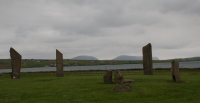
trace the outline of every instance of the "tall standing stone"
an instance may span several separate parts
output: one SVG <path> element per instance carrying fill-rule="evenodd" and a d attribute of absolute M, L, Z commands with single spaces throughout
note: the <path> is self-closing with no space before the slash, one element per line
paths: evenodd
<path fill-rule="evenodd" d="M 63 54 L 59 51 L 56 49 L 56 76 L 59 77 L 64 77 L 63 64 Z"/>
<path fill-rule="evenodd" d="M 104 83 L 107 84 L 112 84 L 113 83 L 112 78 L 112 72 L 113 71 L 109 70 L 105 72 L 103 79 L 104 79 Z"/>
<path fill-rule="evenodd" d="M 179 71 L 179 62 L 175 60 L 173 60 L 171 64 L 172 64 L 171 73 L 172 73 L 172 77 L 173 81 L 178 82 L 180 82 L 181 81 Z"/>
<path fill-rule="evenodd" d="M 11 77 L 13 79 L 19 79 L 20 77 L 21 62 L 22 57 L 15 49 L 11 48 L 10 47 L 10 51 L 11 63 L 12 70 Z"/>
<path fill-rule="evenodd" d="M 153 69 L 152 60 L 152 47 L 150 42 L 148 45 L 147 43 L 147 45 L 143 47 L 142 52 L 143 50 L 143 64 L 144 74 L 147 75 L 152 75 L 153 73 L 152 67 Z"/>

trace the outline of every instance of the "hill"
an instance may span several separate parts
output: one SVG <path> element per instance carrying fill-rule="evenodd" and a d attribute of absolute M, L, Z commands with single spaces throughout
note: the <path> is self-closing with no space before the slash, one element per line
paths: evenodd
<path fill-rule="evenodd" d="M 78 56 L 71 59 L 73 60 L 99 60 L 97 58 L 93 56 L 82 55 L 80 56 Z"/>
<path fill-rule="evenodd" d="M 141 56 L 131 56 L 125 55 L 121 55 L 117 57 L 112 60 L 143 60 L 143 57 Z M 153 60 L 159 60 L 159 58 L 157 57 L 153 57 Z"/>
<path fill-rule="evenodd" d="M 200 61 L 200 57 L 190 57 L 186 58 L 175 58 L 176 60 L 181 61 Z M 168 60 L 172 60 L 174 59 L 170 59 Z"/>

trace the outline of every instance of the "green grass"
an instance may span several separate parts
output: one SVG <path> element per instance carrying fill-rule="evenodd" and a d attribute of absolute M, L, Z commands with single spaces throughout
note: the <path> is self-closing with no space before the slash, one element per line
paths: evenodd
<path fill-rule="evenodd" d="M 181 77 L 183 81 L 179 83 L 175 83 L 171 81 L 170 72 L 165 70 L 158 70 L 152 75 L 143 75 L 142 71 L 123 71 L 124 78 L 134 80 L 134 83 L 132 83 L 132 91 L 128 92 L 122 93 L 113 92 L 112 88 L 113 88 L 115 84 L 104 84 L 102 79 L 103 75 L 103 72 L 66 72 L 64 77 L 55 77 L 54 73 L 21 73 L 21 79 L 17 80 L 11 80 L 9 74 L 2 74 L 0 77 L 0 103 L 200 103 L 200 70 L 181 70 Z"/>

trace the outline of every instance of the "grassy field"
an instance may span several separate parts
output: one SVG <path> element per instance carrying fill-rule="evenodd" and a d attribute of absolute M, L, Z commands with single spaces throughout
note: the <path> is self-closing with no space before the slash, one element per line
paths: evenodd
<path fill-rule="evenodd" d="M 17 80 L 11 80 L 9 74 L 2 74 L 0 77 L 0 103 L 200 103 L 200 70 L 181 70 L 181 77 L 184 82 L 176 83 L 172 82 L 171 79 L 170 71 L 162 70 L 157 70 L 154 75 L 143 75 L 142 71 L 123 71 L 124 78 L 134 80 L 134 83 L 132 83 L 132 91 L 128 92 L 121 93 L 113 92 L 112 88 L 116 85 L 114 84 L 103 84 L 103 72 L 66 72 L 64 77 L 55 77 L 54 73 L 21 73 L 21 79 Z"/>

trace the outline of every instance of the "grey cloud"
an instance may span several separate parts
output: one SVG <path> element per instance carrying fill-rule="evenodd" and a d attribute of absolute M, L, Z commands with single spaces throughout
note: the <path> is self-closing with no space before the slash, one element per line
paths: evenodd
<path fill-rule="evenodd" d="M 173 12 L 174 12 L 182 14 L 195 15 L 200 15 L 200 8 L 199 4 L 200 6 L 200 1 L 198 0 L 189 0 L 191 1 L 185 0 L 175 0 L 177 1 L 172 0 L 169 0 L 162 2 L 163 8 L 160 10 L 166 13 Z"/>
<path fill-rule="evenodd" d="M 135 55 L 142 55 L 141 48 L 148 43 L 151 42 L 153 45 L 154 56 L 160 57 L 161 59 L 179 57 L 197 56 L 200 49 L 196 47 L 200 44 L 198 39 L 200 30 L 200 21 L 199 14 L 200 0 L 157 0 L 153 1 L 139 0 L 94 0 L 33 0 L 35 1 L 27 0 L 16 1 L 6 0 L 0 0 L 0 33 L 1 37 L 0 39 L 1 47 L 0 56 L 3 58 L 9 58 L 8 50 L 11 45 L 23 54 L 24 58 L 54 58 L 55 49 L 60 49 L 65 54 L 65 58 L 71 58 L 78 55 L 83 55 L 83 54 L 95 56 L 101 59 L 110 59 L 122 54 Z"/>

